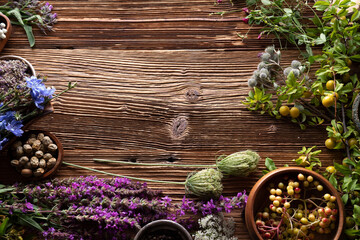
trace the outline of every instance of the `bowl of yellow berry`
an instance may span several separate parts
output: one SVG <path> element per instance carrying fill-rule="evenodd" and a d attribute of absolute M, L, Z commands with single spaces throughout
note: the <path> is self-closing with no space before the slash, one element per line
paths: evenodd
<path fill-rule="evenodd" d="M 304 168 L 296 167 L 286 167 L 277 169 L 263 176 L 254 186 L 250 192 L 245 211 L 245 215 L 246 225 L 252 239 L 280 239 L 313 240 L 329 239 L 336 240 L 340 238 L 344 223 L 344 207 L 340 196 L 338 192 L 327 179 L 315 172 Z"/>

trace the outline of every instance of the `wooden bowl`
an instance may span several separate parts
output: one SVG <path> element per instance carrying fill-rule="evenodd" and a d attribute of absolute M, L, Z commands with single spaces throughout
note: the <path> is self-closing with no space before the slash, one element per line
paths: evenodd
<path fill-rule="evenodd" d="M 12 184 L 20 181 L 24 182 L 37 181 L 45 179 L 50 177 L 54 175 L 61 165 L 63 160 L 64 152 L 63 147 L 61 143 L 55 135 L 49 132 L 45 131 L 31 130 L 26 132 L 19 138 L 15 137 L 11 139 L 8 143 L 8 147 L 2 153 L 0 157 L 1 161 L 0 162 L 0 183 L 5 184 Z M 57 153 L 53 156 L 58 160 L 53 168 L 46 172 L 40 177 L 35 177 L 27 178 L 23 177 L 20 173 L 16 171 L 15 167 L 11 166 L 10 161 L 12 160 L 11 155 L 10 146 L 14 143 L 19 140 L 23 141 L 25 139 L 32 133 L 36 134 L 40 133 L 44 133 L 45 135 L 50 137 L 52 141 L 56 144 L 58 148 Z"/>
<path fill-rule="evenodd" d="M 291 178 L 296 179 L 297 175 L 301 173 L 306 176 L 310 175 L 321 184 L 325 188 L 321 193 L 327 192 L 332 195 L 336 197 L 336 203 L 338 211 L 338 221 L 336 230 L 332 230 L 331 234 L 316 234 L 316 240 L 328 239 L 335 240 L 342 239 L 340 238 L 344 224 L 344 207 L 342 202 L 341 197 L 337 190 L 333 187 L 331 183 L 319 174 L 310 170 L 304 168 L 296 167 L 287 167 L 285 168 L 280 168 L 270 172 L 264 176 L 259 180 L 257 182 L 252 189 L 249 195 L 247 203 L 245 210 L 245 217 L 246 225 L 250 235 L 253 240 L 261 240 L 263 239 L 257 229 L 255 222 L 255 217 L 257 213 L 270 204 L 269 195 L 269 191 L 266 189 L 270 183 L 276 183 L 281 181 L 285 175 Z"/>
<path fill-rule="evenodd" d="M 10 37 L 11 36 L 12 28 L 11 22 L 8 17 L 1 13 L 0 14 L 0 23 L 2 22 L 6 24 L 7 33 L 6 34 L 5 33 L 6 37 L 5 39 L 0 39 L 0 52 L 2 51 Z"/>

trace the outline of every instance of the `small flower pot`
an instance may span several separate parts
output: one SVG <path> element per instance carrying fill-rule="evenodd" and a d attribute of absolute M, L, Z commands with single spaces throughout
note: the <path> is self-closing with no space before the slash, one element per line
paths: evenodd
<path fill-rule="evenodd" d="M 255 222 L 257 213 L 262 211 L 266 207 L 268 207 L 270 202 L 269 197 L 269 191 L 267 188 L 270 183 L 275 183 L 283 181 L 284 177 L 288 177 L 290 179 L 297 179 L 297 175 L 301 173 L 306 176 L 313 175 L 314 180 L 319 182 L 323 187 L 324 191 L 336 197 L 336 207 L 338 211 L 336 226 L 330 234 L 315 234 L 315 239 L 319 240 L 326 239 L 338 240 L 341 239 L 341 235 L 344 224 L 344 207 L 339 193 L 332 185 L 329 181 L 319 174 L 310 170 L 304 168 L 296 167 L 287 167 L 285 168 L 280 168 L 270 172 L 261 178 L 254 186 L 250 192 L 245 210 L 245 217 L 246 225 L 250 235 L 253 240 L 262 240 L 264 239 L 259 232 Z"/>
<path fill-rule="evenodd" d="M 135 240 L 141 240 L 160 239 L 164 239 L 162 238 L 150 238 L 152 237 L 156 237 L 165 236 L 170 240 L 192 240 L 192 238 L 188 231 L 182 226 L 179 224 L 173 221 L 167 220 L 156 220 L 144 226 L 136 235 L 134 239 Z"/>
<path fill-rule="evenodd" d="M 358 94 L 355 98 L 354 103 L 353 101 L 352 112 L 352 117 L 356 127 L 359 132 L 360 130 L 360 120 L 359 115 L 360 99 L 360 94 Z"/>
<path fill-rule="evenodd" d="M 8 17 L 1 13 L 0 14 L 0 23 L 5 23 L 6 25 L 6 29 L 7 31 L 5 35 L 7 37 L 4 39 L 0 39 L 0 52 L 2 51 L 5 46 L 11 35 L 12 30 L 12 26 L 10 21 Z"/>
<path fill-rule="evenodd" d="M 53 134 L 49 132 L 45 131 L 31 130 L 26 132 L 20 137 L 15 137 L 11 139 L 8 143 L 6 148 L 0 155 L 0 183 L 7 184 L 12 184 L 19 181 L 24 182 L 39 181 L 50 177 L 54 175 L 60 167 L 62 163 L 64 154 L 64 150 L 62 145 L 58 138 Z M 17 141 L 24 141 L 31 134 L 37 134 L 40 133 L 44 133 L 44 135 L 49 136 L 53 143 L 57 145 L 57 151 L 52 156 L 57 160 L 55 165 L 50 169 L 47 170 L 42 176 L 38 177 L 31 177 L 27 178 L 22 176 L 16 169 L 15 167 L 11 166 L 11 160 L 15 159 L 12 152 L 11 146 Z"/>

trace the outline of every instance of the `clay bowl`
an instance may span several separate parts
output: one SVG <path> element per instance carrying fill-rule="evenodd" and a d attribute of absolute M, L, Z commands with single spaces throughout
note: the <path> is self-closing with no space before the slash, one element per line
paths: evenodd
<path fill-rule="evenodd" d="M 10 21 L 8 17 L 1 13 L 0 14 L 0 23 L 5 23 L 6 25 L 7 32 L 6 35 L 5 33 L 6 37 L 5 39 L 0 39 L 0 52 L 2 51 L 5 46 L 11 35 L 12 30 L 12 26 Z"/>
<path fill-rule="evenodd" d="M 2 153 L 0 157 L 0 168 L 1 172 L 0 177 L 0 183 L 6 184 L 10 184 L 21 181 L 22 182 L 26 182 L 37 181 L 45 179 L 53 176 L 60 167 L 62 163 L 64 154 L 63 146 L 59 140 L 55 135 L 51 133 L 46 131 L 31 130 L 25 132 L 22 136 L 18 138 L 16 137 L 12 138 L 8 143 L 8 147 Z M 16 171 L 15 167 L 11 166 L 10 162 L 12 159 L 11 152 L 10 147 L 11 149 L 12 144 L 19 140 L 22 141 L 26 139 L 32 133 L 36 134 L 41 133 L 45 135 L 50 137 L 54 144 L 56 144 L 58 148 L 57 153 L 52 156 L 58 159 L 54 167 L 46 172 L 40 177 L 35 177 L 27 178 L 23 177 L 20 173 Z"/>
<path fill-rule="evenodd" d="M 257 229 L 255 222 L 256 214 L 270 204 L 268 187 L 271 182 L 276 184 L 283 180 L 284 175 L 290 178 L 296 179 L 298 174 L 301 173 L 305 176 L 311 175 L 316 180 L 325 188 L 317 197 L 321 197 L 326 192 L 336 197 L 336 206 L 338 210 L 338 221 L 336 225 L 337 229 L 332 230 L 331 234 L 323 234 L 321 235 L 316 233 L 315 239 L 320 240 L 325 239 L 329 239 L 336 240 L 341 239 L 341 235 L 344 224 L 344 207 L 342 202 L 341 197 L 335 188 L 331 184 L 331 183 L 319 174 L 310 170 L 304 168 L 296 167 L 288 167 L 284 168 L 280 168 L 270 172 L 264 176 L 255 184 L 250 193 L 245 210 L 245 217 L 246 225 L 250 235 L 253 240 L 261 240 L 263 239 Z"/>
<path fill-rule="evenodd" d="M 178 238 L 175 239 L 187 240 L 191 240 L 193 239 L 189 233 L 184 227 L 177 223 L 173 221 L 169 220 L 157 220 L 150 223 L 149 223 L 142 228 L 140 230 L 136 235 L 134 239 L 135 240 L 144 240 L 147 235 L 156 233 L 157 232 L 162 232 L 165 234 L 174 233 Z"/>

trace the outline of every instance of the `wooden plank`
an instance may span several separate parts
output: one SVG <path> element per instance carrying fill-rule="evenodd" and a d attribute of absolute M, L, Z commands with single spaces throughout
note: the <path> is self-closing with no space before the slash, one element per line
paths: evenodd
<path fill-rule="evenodd" d="M 213 1 L 197 0 L 188 2 L 175 0 L 155 1 L 82 1 L 51 1 L 59 17 L 58 22 L 55 26 L 55 32 L 44 36 L 37 28 L 35 32 L 37 49 L 76 49 L 80 48 L 103 49 L 213 49 L 221 48 L 232 49 L 260 49 L 270 44 L 277 44 L 276 40 L 263 38 L 258 41 L 259 27 L 253 27 L 249 32 L 249 26 L 240 20 L 246 16 L 244 12 L 223 16 L 209 14 L 226 10 L 232 10 L 245 7 L 244 1 L 239 2 L 234 8 L 228 2 L 215 7 Z M 29 49 L 28 43 L 23 30 L 15 25 L 12 37 L 7 47 L 17 49 L 22 48 Z M 243 43 L 237 34 L 248 34 L 248 39 Z"/>

